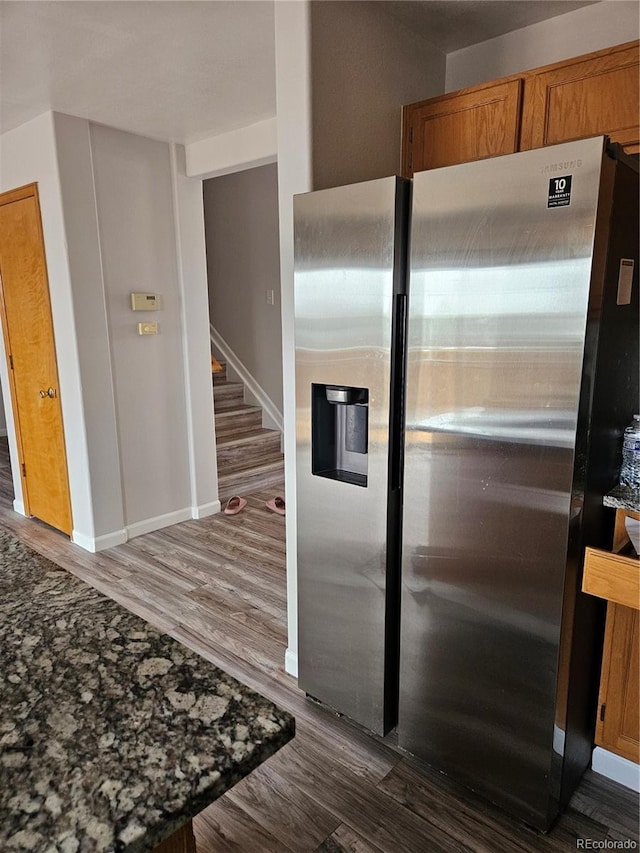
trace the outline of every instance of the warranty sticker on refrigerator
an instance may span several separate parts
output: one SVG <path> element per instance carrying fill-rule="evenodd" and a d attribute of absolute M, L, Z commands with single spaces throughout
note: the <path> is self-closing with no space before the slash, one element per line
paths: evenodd
<path fill-rule="evenodd" d="M 571 193 L 572 175 L 552 178 L 549 182 L 548 199 L 547 208 L 567 206 L 571 204 Z"/>

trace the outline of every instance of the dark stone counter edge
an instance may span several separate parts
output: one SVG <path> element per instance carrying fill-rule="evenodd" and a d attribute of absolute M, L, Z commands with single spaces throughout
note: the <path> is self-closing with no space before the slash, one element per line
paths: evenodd
<path fill-rule="evenodd" d="M 244 761 L 234 767 L 232 772 L 222 775 L 217 782 L 194 797 L 179 813 L 173 816 L 165 813 L 160 824 L 148 827 L 147 833 L 137 841 L 115 850 L 126 849 L 126 853 L 147 853 L 167 839 L 203 810 L 210 805 L 289 742 L 295 735 L 295 719 L 291 717 L 289 724 L 267 742 L 263 742 L 260 748 L 255 749 Z"/>
<path fill-rule="evenodd" d="M 640 512 L 640 491 L 624 486 L 619 486 L 604 496 L 603 501 L 604 506 L 612 508 Z"/>

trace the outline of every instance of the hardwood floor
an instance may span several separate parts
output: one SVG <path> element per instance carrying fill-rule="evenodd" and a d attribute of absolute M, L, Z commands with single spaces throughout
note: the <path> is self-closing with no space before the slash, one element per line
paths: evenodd
<path fill-rule="evenodd" d="M 133 539 L 125 545 L 92 555 L 70 543 L 66 537 L 38 522 L 14 514 L 6 439 L 0 439 L 0 525 L 20 539 L 296 715 L 297 734 L 294 740 L 195 819 L 194 824 L 199 853 L 283 853 L 311 851 L 326 853 L 447 853 L 451 851 L 576 851 L 578 838 L 596 842 L 638 840 L 638 796 L 592 772 L 587 773 L 570 806 L 549 834 L 543 837 L 399 751 L 391 738 L 381 740 L 306 698 L 282 667 L 286 645 L 285 519 L 267 511 L 263 502 L 275 492 L 260 492 L 250 496 L 247 508 L 237 516 L 221 515 L 185 523 Z"/>

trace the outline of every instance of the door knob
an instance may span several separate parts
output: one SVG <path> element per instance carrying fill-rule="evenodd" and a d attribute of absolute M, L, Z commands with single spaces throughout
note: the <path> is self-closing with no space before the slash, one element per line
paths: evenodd
<path fill-rule="evenodd" d="M 43 398 L 47 397 L 51 398 L 55 398 L 56 396 L 56 391 L 54 388 L 50 387 L 45 391 L 46 390 L 40 390 L 39 393 L 40 397 Z"/>

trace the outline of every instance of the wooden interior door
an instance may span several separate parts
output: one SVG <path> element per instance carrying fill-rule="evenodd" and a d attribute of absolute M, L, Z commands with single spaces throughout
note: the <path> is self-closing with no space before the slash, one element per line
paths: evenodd
<path fill-rule="evenodd" d="M 36 183 L 0 195 L 0 311 L 8 365 L 19 458 L 22 474 L 23 498 L 26 514 L 34 516 L 70 535 L 72 526 L 66 455 L 60 399 L 52 318 L 39 204 Z"/>

